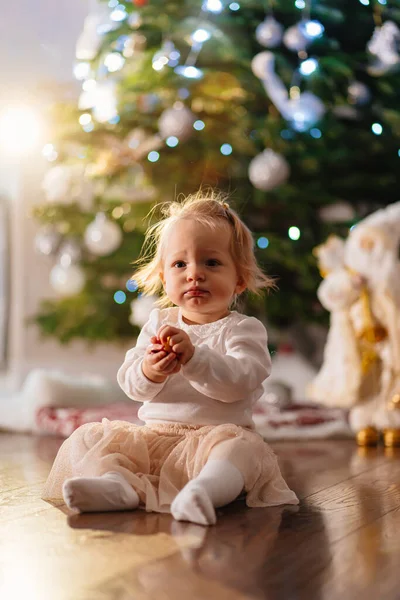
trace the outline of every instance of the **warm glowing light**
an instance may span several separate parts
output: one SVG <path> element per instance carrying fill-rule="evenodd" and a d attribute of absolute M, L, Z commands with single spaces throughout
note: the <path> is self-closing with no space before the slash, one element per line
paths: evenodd
<path fill-rule="evenodd" d="M 23 155 L 31 151 L 40 144 L 44 128 L 39 114 L 32 108 L 28 106 L 18 105 L 6 107 L 0 114 L 0 147 L 4 150 L 15 155 Z"/>

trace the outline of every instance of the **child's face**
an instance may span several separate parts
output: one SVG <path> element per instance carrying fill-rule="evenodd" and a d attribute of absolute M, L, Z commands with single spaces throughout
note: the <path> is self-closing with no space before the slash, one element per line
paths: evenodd
<path fill-rule="evenodd" d="M 238 274 L 230 250 L 231 233 L 228 227 L 222 225 L 212 229 L 193 220 L 183 219 L 174 224 L 169 233 L 163 258 L 163 271 L 160 275 L 167 295 L 174 304 L 181 307 L 183 315 L 190 320 L 204 322 L 212 322 L 228 314 L 230 304 L 235 294 L 241 293 L 245 287 Z"/>

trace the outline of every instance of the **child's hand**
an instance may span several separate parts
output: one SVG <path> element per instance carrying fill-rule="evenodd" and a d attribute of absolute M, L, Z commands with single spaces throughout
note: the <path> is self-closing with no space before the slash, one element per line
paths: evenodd
<path fill-rule="evenodd" d="M 163 347 L 163 344 L 156 337 L 152 337 L 150 341 L 151 343 L 146 350 L 142 365 L 142 370 L 147 379 L 156 383 L 161 383 L 167 379 L 167 377 L 179 371 L 181 367 L 176 355 L 174 352 L 166 352 Z"/>
<path fill-rule="evenodd" d="M 182 330 L 178 328 L 167 325 L 163 325 L 158 332 L 158 337 L 163 345 L 168 343 L 172 350 L 172 352 L 176 355 L 180 363 L 184 366 L 193 356 L 195 349 L 188 335 Z"/>

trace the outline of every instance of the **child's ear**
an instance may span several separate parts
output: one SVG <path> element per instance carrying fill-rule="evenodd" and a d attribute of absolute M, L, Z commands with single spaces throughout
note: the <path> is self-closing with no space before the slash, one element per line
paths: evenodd
<path fill-rule="evenodd" d="M 246 284 L 242 276 L 239 276 L 237 282 L 235 290 L 235 293 L 239 295 L 240 294 L 246 289 Z"/>
<path fill-rule="evenodd" d="M 165 281 L 163 272 L 160 272 L 159 275 L 159 277 L 164 287 L 165 287 Z"/>

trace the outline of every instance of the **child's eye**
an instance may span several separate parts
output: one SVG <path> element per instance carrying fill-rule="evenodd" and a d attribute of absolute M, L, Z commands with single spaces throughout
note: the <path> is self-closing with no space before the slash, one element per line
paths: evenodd
<path fill-rule="evenodd" d="M 206 265 L 209 266 L 213 267 L 218 266 L 221 264 L 218 260 L 214 259 L 209 259 L 206 261 Z"/>
<path fill-rule="evenodd" d="M 176 261 L 173 265 L 173 267 L 178 268 L 183 268 L 185 266 L 185 262 L 183 261 Z"/>

